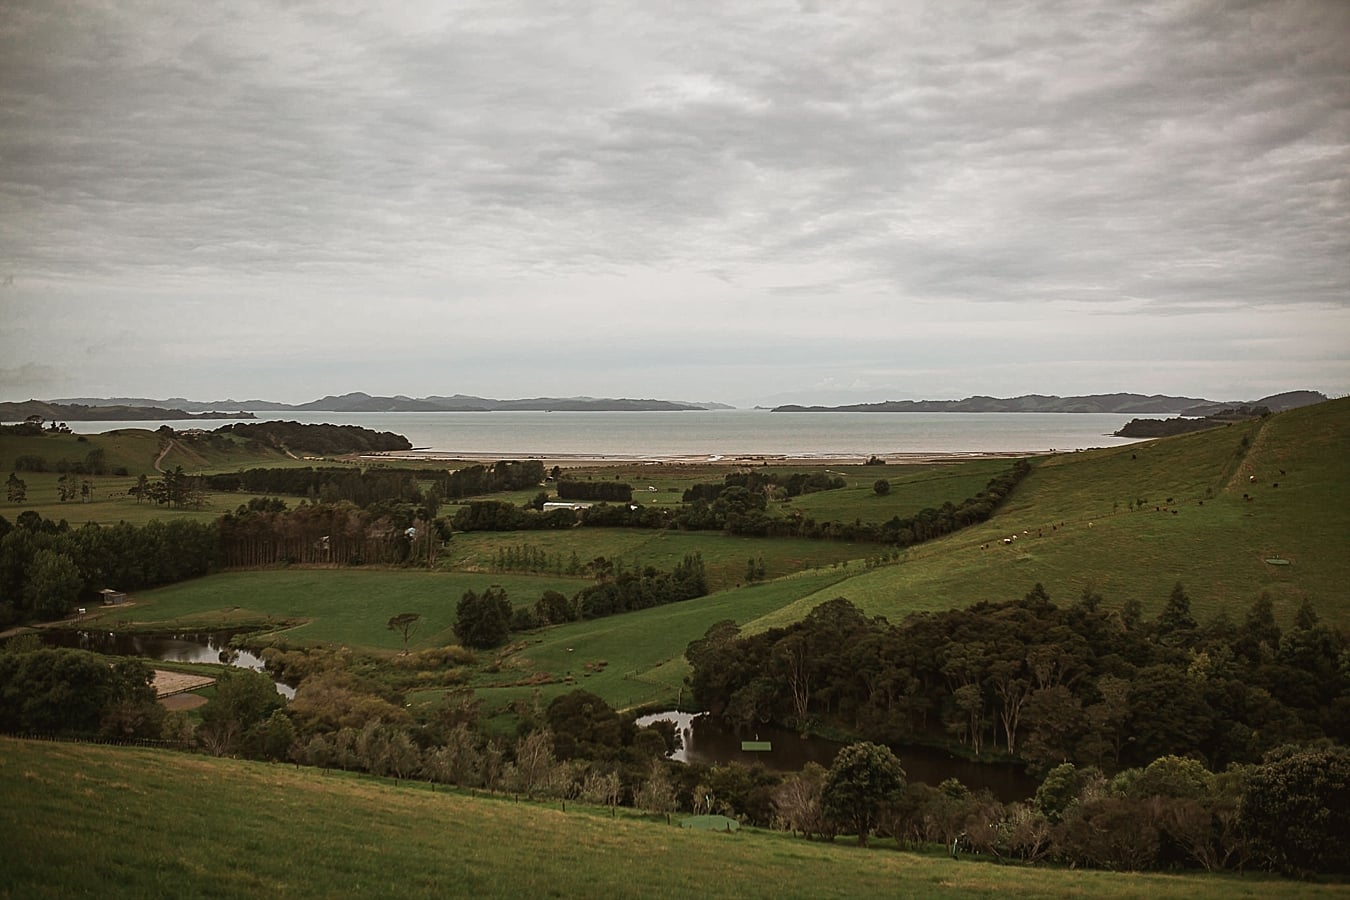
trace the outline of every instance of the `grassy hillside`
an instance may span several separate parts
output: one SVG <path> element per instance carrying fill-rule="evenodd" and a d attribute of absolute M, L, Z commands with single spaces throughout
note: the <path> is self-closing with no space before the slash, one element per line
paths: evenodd
<path fill-rule="evenodd" d="M 908 551 L 900 563 L 854 576 L 836 590 L 805 598 L 762 623 L 790 621 L 839 592 L 870 611 L 896 620 L 911 611 L 950 608 L 984 600 L 1006 600 L 1022 595 L 1039 580 L 1057 601 L 1070 602 L 1091 585 L 1113 606 L 1134 597 L 1150 616 L 1161 607 L 1174 583 L 1181 580 L 1201 621 L 1223 611 L 1238 621 L 1262 591 L 1270 593 L 1280 620 L 1287 623 L 1303 599 L 1308 597 L 1325 619 L 1350 628 L 1350 608 L 1345 591 L 1350 574 L 1350 398 L 1290 411 L 1264 420 L 1114 449 L 1060 455 L 1040 461 L 1012 498 L 989 522 Z M 1273 565 L 1266 559 L 1286 559 L 1290 565 Z"/>
<path fill-rule="evenodd" d="M 725 591 L 676 604 L 585 622 L 571 623 L 522 636 L 501 659 L 502 674 L 480 676 L 474 687 L 493 710 L 510 700 L 528 697 L 535 686 L 486 687 L 490 684 L 517 681 L 543 673 L 550 681 L 541 687 L 544 701 L 579 686 L 596 693 L 620 709 L 657 703 L 673 705 L 681 695 L 683 679 L 689 670 L 683 654 L 689 642 L 703 636 L 710 624 L 727 618 L 743 623 L 793 603 L 798 598 L 823 590 L 843 576 L 828 569 L 747 589 Z"/>
<path fill-rule="evenodd" d="M 0 479 L 15 471 L 15 460 L 22 456 L 41 457 L 47 464 L 48 472 L 15 472 L 28 486 L 24 502 L 9 502 L 7 495 L 0 495 L 0 514 L 11 520 L 29 508 L 54 521 L 65 519 L 75 525 L 93 522 L 103 525 L 124 521 L 139 525 L 156 518 L 181 517 L 210 521 L 248 498 L 234 494 L 211 493 L 201 509 L 170 510 L 152 503 L 138 503 L 127 492 L 142 474 L 153 480 L 161 475 L 156 465 L 167 471 L 181 465 L 186 473 L 228 471 L 257 466 L 310 465 L 274 451 L 230 438 L 217 447 L 177 439 L 170 441 L 150 429 L 124 429 L 89 435 L 46 433 L 40 436 L 0 435 Z M 71 475 L 77 484 L 87 479 L 94 490 L 88 502 L 58 500 L 59 464 L 85 463 L 92 451 L 101 451 L 106 473 L 126 471 L 125 475 Z"/>
<path fill-rule="evenodd" d="M 1141 897 L 1216 898 L 1345 896 L 1344 886 L 1291 882 L 1253 876 L 1137 875 L 995 865 L 973 859 L 897 851 L 888 840 L 868 850 L 747 829 L 733 835 L 686 830 L 626 811 L 614 820 L 599 810 L 517 803 L 316 770 L 137 749 L 0 740 L 0 832 L 6 836 L 0 863 L 0 897 L 57 898 L 89 895 L 109 898 L 280 897 L 815 897 Z"/>

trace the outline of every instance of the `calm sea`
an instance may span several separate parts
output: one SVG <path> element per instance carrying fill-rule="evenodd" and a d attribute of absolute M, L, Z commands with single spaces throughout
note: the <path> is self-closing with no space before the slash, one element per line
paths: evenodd
<path fill-rule="evenodd" d="M 1115 446 L 1132 442 L 1111 435 L 1133 417 L 1119 414 L 997 413 L 772 413 L 761 409 L 669 412 L 620 412 L 346 413 L 314 412 L 257 413 L 258 421 L 279 419 L 309 423 L 349 424 L 405 435 L 416 448 L 444 454 L 517 458 L 533 456 L 584 456 L 621 458 L 766 456 L 823 457 L 944 453 L 962 454 L 1060 451 Z M 163 422 L 72 422 L 69 426 L 78 433 L 97 433 L 120 428 L 215 428 L 231 420 L 192 420 Z"/>

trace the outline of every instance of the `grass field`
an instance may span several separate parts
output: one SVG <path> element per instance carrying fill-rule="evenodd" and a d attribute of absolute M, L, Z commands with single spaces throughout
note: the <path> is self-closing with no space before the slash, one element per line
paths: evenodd
<path fill-rule="evenodd" d="M 688 554 L 697 553 L 702 556 L 711 588 L 717 590 L 738 585 L 745 580 L 749 559 L 762 559 L 768 579 L 809 569 L 834 567 L 881 551 L 874 544 L 790 539 L 770 539 L 729 535 L 718 532 L 685 532 L 645 529 L 577 529 L 558 531 L 461 533 L 454 536 L 440 560 L 440 567 L 459 570 L 490 570 L 499 550 L 510 547 L 531 548 L 567 566 L 573 553 L 583 563 L 602 556 L 630 567 L 650 566 L 668 572 Z"/>
<path fill-rule="evenodd" d="M 547 576 L 501 575 L 350 569 L 302 569 L 225 573 L 138 594 L 135 605 L 98 612 L 96 622 L 151 628 L 283 627 L 297 619 L 304 622 L 281 632 L 289 642 L 328 643 L 390 653 L 402 648 L 401 637 L 385 624 L 399 612 L 418 612 L 424 619 L 411 643 L 412 650 L 457 643 L 453 630 L 456 605 L 463 592 L 500 584 L 517 605 L 532 604 L 543 591 L 553 589 L 569 595 L 590 581 Z M 598 620 L 574 623 L 517 635 L 507 651 L 483 655 L 498 671 L 478 673 L 473 684 L 493 707 L 529 696 L 541 681 L 546 699 L 581 685 L 621 707 L 677 702 L 687 668 L 682 651 L 714 622 L 727 618 L 746 623 L 844 579 L 843 570 L 824 569 L 739 590 L 729 590 L 684 602 Z M 416 703 L 439 702 L 439 693 L 430 690 L 414 697 Z"/>
<path fill-rule="evenodd" d="M 248 495 L 211 492 L 202 508 L 171 510 L 150 502 L 137 503 L 127 492 L 141 475 L 158 478 L 157 462 L 164 471 L 181 465 L 188 474 L 235 470 L 257 466 L 313 465 L 267 449 L 249 449 L 242 442 L 231 440 L 231 449 L 222 450 L 175 441 L 170 444 L 148 427 L 87 435 L 45 433 L 40 437 L 0 436 L 0 473 L 14 472 L 16 459 L 21 456 L 43 457 L 50 472 L 15 472 L 27 485 L 24 502 L 11 502 L 7 496 L 0 496 L 0 514 L 12 521 L 19 513 L 31 509 L 54 521 L 65 519 L 75 527 L 91 521 L 106 526 L 122 521 L 141 526 L 154 518 L 181 517 L 207 522 L 247 501 Z M 93 450 L 102 450 L 106 472 L 125 470 L 127 475 L 70 475 L 76 485 L 87 480 L 93 488 L 91 500 L 59 501 L 57 464 L 84 462 Z"/>
<path fill-rule="evenodd" d="M 689 672 L 683 653 L 689 642 L 704 635 L 709 625 L 725 618 L 745 623 L 788 605 L 802 596 L 825 590 L 844 576 L 836 572 L 821 571 L 745 589 L 722 592 L 679 603 L 592 621 L 573 623 L 519 636 L 511 651 L 501 657 L 500 672 L 479 675 L 473 685 L 492 712 L 509 701 L 527 698 L 536 688 L 532 685 L 494 687 L 490 685 L 526 680 L 541 673 L 549 678 L 539 689 L 545 702 L 578 686 L 597 694 L 619 709 L 659 703 L 673 707 L 682 694 L 683 677 Z M 414 702 L 433 702 L 436 698 L 431 693 L 416 698 Z"/>
<path fill-rule="evenodd" d="M 1091 585 L 1113 606 L 1137 598 L 1148 616 L 1160 609 L 1175 582 L 1181 581 L 1201 622 L 1223 611 L 1239 622 L 1262 591 L 1271 594 L 1279 620 L 1288 623 L 1304 598 L 1310 599 L 1322 617 L 1343 627 L 1350 626 L 1345 588 L 1350 578 L 1350 400 L 1340 400 L 1288 412 L 1265 420 L 1121 448 L 1061 455 L 1042 461 L 991 521 L 909 550 L 900 563 L 854 576 L 839 591 L 870 612 L 897 620 L 910 611 L 952 608 L 980 601 L 1014 599 L 1041 581 L 1055 601 L 1069 603 Z M 781 611 L 764 624 L 793 620 L 827 597 L 819 594 Z M 1267 564 L 1268 557 L 1290 560 L 1288 567 Z M 1250 447 L 1239 456 L 1244 436 Z"/>
<path fill-rule="evenodd" d="M 972 858 L 953 861 L 942 852 L 900 852 L 887 840 L 864 850 L 846 843 L 813 842 L 745 827 L 731 835 L 679 828 L 625 809 L 613 820 L 601 810 L 513 802 L 318 770 L 128 748 L 0 740 L 0 832 L 6 836 L 0 863 L 0 898 L 27 898 L 370 897 L 605 897 L 850 898 L 880 896 L 951 898 L 1025 896 L 1186 898 L 1345 897 L 1345 886 L 1277 880 L 1258 876 L 1143 875 L 997 865 Z"/>
<path fill-rule="evenodd" d="M 515 605 L 532 605 L 545 590 L 556 590 L 571 595 L 589 580 L 546 576 L 447 573 L 407 570 L 349 569 L 287 569 L 279 570 L 228 572 L 137 594 L 135 607 L 119 607 L 102 615 L 145 625 L 185 626 L 226 626 L 235 622 L 303 620 L 304 624 L 287 629 L 286 636 L 296 641 L 333 643 L 366 649 L 389 650 L 402 649 L 401 635 L 387 628 L 388 619 L 400 612 L 415 612 L 424 617 L 411 646 L 421 648 L 458 643 L 453 632 L 457 604 L 466 590 L 482 591 L 493 584 L 502 585 Z"/>
<path fill-rule="evenodd" d="M 903 518 L 911 516 L 926 508 L 939 508 L 948 500 L 955 505 L 983 490 L 991 478 L 1011 470 L 1014 461 L 1007 459 L 985 459 L 954 464 L 938 465 L 836 466 L 824 470 L 845 479 L 846 488 L 809 493 L 770 505 L 784 512 L 798 511 L 818 521 L 863 522 L 882 522 L 897 516 Z M 886 495 L 877 495 L 873 485 L 884 478 L 891 487 Z M 810 468 L 783 471 L 815 471 Z"/>

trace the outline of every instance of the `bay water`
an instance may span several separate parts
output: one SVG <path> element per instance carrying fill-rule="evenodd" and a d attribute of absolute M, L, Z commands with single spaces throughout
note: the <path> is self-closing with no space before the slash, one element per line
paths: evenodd
<path fill-rule="evenodd" d="M 309 423 L 349 424 L 402 435 L 428 455 L 501 458 L 568 457 L 628 459 L 769 457 L 836 458 L 938 454 L 1030 454 L 1116 446 L 1133 442 L 1111 435 L 1133 417 L 1125 414 L 1059 413 L 814 413 L 759 410 L 694 410 L 637 412 L 505 411 L 479 412 L 259 412 L 257 421 L 282 420 Z M 167 421 L 68 422 L 76 433 L 99 433 L 122 428 L 214 429 L 237 420 L 196 419 Z"/>

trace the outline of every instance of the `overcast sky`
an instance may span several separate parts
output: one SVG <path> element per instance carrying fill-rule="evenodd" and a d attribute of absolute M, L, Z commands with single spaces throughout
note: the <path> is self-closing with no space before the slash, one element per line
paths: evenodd
<path fill-rule="evenodd" d="M 1350 393 L 1350 1 L 1017 2 L 579 3 L 180 2 L 0 0 L 0 399 L 111 396 L 310 400 L 328 393 L 629 396 L 743 404 L 1133 391 L 1243 400 L 1294 388 Z"/>

